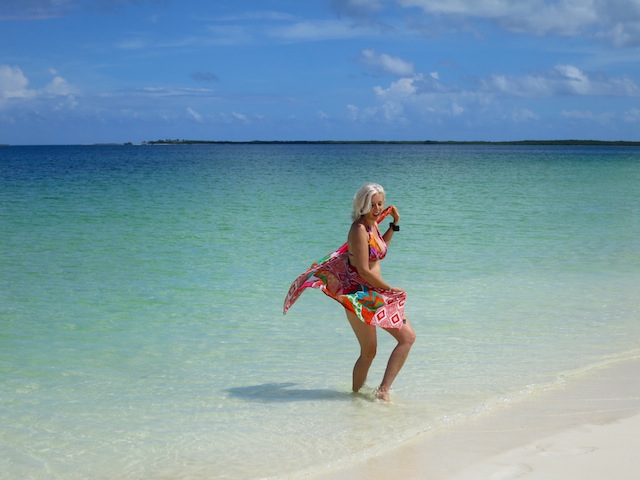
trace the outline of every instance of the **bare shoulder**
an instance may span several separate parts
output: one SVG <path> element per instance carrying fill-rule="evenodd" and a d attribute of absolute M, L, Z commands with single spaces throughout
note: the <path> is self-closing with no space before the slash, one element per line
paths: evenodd
<path fill-rule="evenodd" d="M 365 225 L 358 221 L 357 221 L 353 223 L 352 224 L 349 231 L 349 236 L 356 235 L 360 235 L 367 234 Z"/>
<path fill-rule="evenodd" d="M 351 226 L 348 236 L 349 241 L 360 241 L 368 239 L 368 234 L 365 225 L 360 222 L 354 222 Z"/>

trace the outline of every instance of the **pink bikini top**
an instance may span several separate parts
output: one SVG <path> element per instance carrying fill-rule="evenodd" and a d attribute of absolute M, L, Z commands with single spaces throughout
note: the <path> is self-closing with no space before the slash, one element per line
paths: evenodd
<path fill-rule="evenodd" d="M 369 259 L 370 261 L 383 259 L 386 255 L 388 247 L 386 243 L 380 234 L 377 224 L 376 229 L 378 235 L 375 235 L 373 231 L 367 226 L 366 228 L 368 233 Z M 381 243 L 378 243 L 378 236 L 379 236 Z"/>

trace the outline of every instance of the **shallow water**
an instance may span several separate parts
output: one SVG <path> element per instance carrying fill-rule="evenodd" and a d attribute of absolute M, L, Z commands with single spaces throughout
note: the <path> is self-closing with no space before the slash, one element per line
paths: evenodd
<path fill-rule="evenodd" d="M 434 429 L 532 394 L 574 372 L 639 352 L 640 202 L 640 156 L 637 149 L 606 147 L 496 147 L 383 145 L 214 145 L 146 147 L 11 147 L 0 149 L 0 325 L 0 479 L 180 479 L 281 477 L 319 469 L 388 448 L 421 431 Z M 351 369 L 359 349 L 340 306 L 317 291 L 306 292 L 283 318 L 282 303 L 291 281 L 311 263 L 345 242 L 353 193 L 366 181 L 380 182 L 402 214 L 402 229 L 383 264 L 384 278 L 408 291 L 407 313 L 419 337 L 396 383 L 391 406 L 372 402 L 369 395 L 350 395 Z M 379 380 L 393 343 L 386 333 L 380 332 L 379 354 L 371 370 L 369 391 Z"/>

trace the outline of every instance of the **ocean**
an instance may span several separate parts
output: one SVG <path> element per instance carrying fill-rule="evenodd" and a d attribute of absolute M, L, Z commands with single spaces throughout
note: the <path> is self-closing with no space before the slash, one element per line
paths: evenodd
<path fill-rule="evenodd" d="M 421 433 L 438 431 L 536 395 L 594 367 L 613 363 L 640 354 L 640 149 L 629 147 L 422 145 L 294 145 L 222 145 L 0 147 L 0 480 L 125 479 L 137 480 L 301 478 L 377 454 Z M 350 394 L 351 372 L 359 348 L 340 305 L 318 291 L 307 291 L 283 317 L 283 300 L 292 281 L 309 265 L 346 242 L 353 194 L 362 184 L 372 181 L 384 185 L 388 203 L 399 207 L 402 227 L 382 265 L 384 279 L 408 292 L 407 313 L 418 338 L 394 386 L 390 405 L 373 401 L 370 392 L 379 383 L 394 339 L 379 330 L 379 348 L 363 395 Z"/>

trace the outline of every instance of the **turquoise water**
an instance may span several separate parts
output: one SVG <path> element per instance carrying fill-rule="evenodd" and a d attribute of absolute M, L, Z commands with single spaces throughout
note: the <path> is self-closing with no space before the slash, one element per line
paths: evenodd
<path fill-rule="evenodd" d="M 296 477 L 352 461 L 388 448 L 420 432 L 435 430 L 533 394 L 577 371 L 640 352 L 640 150 L 608 147 L 507 147 L 374 145 L 212 145 L 139 147 L 7 147 L 0 150 L 0 479 L 183 479 Z M 387 281 L 408 291 L 407 313 L 419 337 L 396 383 L 391 406 L 350 394 L 351 369 L 359 351 L 340 305 L 316 291 L 306 292 L 283 318 L 282 303 L 291 281 L 311 263 L 345 242 L 353 193 L 366 181 L 380 182 L 402 214 L 402 226 L 382 267 Z M 372 368 L 368 391 L 379 382 L 393 341 L 381 331 L 379 353 Z"/>

